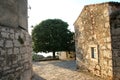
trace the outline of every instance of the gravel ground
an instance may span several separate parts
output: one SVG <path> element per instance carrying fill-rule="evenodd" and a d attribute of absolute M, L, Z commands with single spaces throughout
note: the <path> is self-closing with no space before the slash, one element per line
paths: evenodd
<path fill-rule="evenodd" d="M 101 80 L 103 79 L 99 79 L 98 77 L 88 75 L 88 74 L 83 73 L 76 71 L 76 64 L 74 60 L 69 60 L 71 61 L 51 61 L 37 62 L 33 62 L 33 67 L 34 75 L 32 80 Z"/>

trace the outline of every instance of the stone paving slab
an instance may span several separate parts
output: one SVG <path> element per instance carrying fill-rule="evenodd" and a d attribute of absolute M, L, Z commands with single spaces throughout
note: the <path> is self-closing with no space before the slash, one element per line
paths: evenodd
<path fill-rule="evenodd" d="M 38 62 L 34 62 L 33 65 L 33 69 L 34 73 L 33 80 L 103 80 L 99 78 L 94 76 L 94 77 L 80 72 L 76 71 L 76 64 L 74 60 L 69 60 L 71 61 L 50 61 Z"/>

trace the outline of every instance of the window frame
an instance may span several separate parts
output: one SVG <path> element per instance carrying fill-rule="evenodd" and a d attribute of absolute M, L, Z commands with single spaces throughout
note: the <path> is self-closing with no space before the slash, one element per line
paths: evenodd
<path fill-rule="evenodd" d="M 97 60 L 98 62 L 98 45 L 90 45 L 89 47 L 89 51 L 90 59 L 93 60 Z"/>

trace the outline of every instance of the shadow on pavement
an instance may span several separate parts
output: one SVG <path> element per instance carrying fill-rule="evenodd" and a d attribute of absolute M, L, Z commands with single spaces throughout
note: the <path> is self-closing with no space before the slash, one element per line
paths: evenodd
<path fill-rule="evenodd" d="M 69 61 L 61 61 L 49 62 L 49 64 L 53 64 L 52 65 L 64 68 L 69 69 L 73 71 L 77 70 L 76 69 L 76 61 L 75 60 L 71 60 Z"/>
<path fill-rule="evenodd" d="M 35 73 L 34 73 L 32 77 L 32 80 L 47 80 L 41 77 Z"/>

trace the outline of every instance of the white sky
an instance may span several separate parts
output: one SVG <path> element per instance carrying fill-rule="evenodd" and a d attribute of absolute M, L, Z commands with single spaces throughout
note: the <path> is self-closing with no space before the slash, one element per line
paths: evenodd
<path fill-rule="evenodd" d="M 56 18 L 61 19 L 69 24 L 69 29 L 72 31 L 74 31 L 74 27 L 73 24 L 79 15 L 84 6 L 84 5 L 97 3 L 112 1 L 120 1 L 118 0 L 28 0 L 28 5 L 31 6 L 31 9 L 28 10 L 29 16 L 28 21 L 28 25 L 29 33 L 31 33 L 31 26 L 35 26 L 35 25 L 40 23 L 42 21 L 48 19 L 54 19 Z"/>

